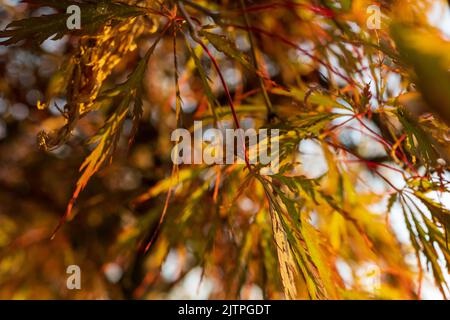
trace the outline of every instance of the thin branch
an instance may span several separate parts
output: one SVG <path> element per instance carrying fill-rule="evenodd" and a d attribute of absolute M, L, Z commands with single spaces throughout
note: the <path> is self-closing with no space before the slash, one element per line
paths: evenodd
<path fill-rule="evenodd" d="M 251 27 L 247 11 L 246 10 L 245 0 L 240 0 L 241 6 L 243 10 L 244 14 L 244 18 L 245 24 L 249 30 L 247 30 L 248 39 L 250 44 L 251 52 L 253 63 L 255 70 L 258 70 L 258 65 L 256 52 L 255 45 L 252 33 L 250 31 L 250 27 Z M 259 86 L 260 86 L 264 99 L 267 110 L 267 115 L 269 122 L 273 115 L 273 107 L 266 89 L 265 84 L 263 78 L 258 75 Z"/>

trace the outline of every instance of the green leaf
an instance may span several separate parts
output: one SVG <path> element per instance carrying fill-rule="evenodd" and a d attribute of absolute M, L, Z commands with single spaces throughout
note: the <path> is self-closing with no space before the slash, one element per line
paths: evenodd
<path fill-rule="evenodd" d="M 186 39 L 186 44 L 189 49 L 189 52 L 195 64 L 197 70 L 199 74 L 208 103 L 210 109 L 215 121 L 218 122 L 218 117 L 216 109 L 221 107 L 220 103 L 214 94 L 210 86 L 208 76 L 207 78 L 207 73 L 204 68 L 195 50 L 189 44 Z M 198 48 L 202 49 L 200 46 Z"/>
<path fill-rule="evenodd" d="M 231 41 L 225 36 L 220 35 L 216 34 L 203 30 L 199 32 L 200 35 L 205 37 L 217 50 L 223 53 L 230 58 L 238 62 L 242 65 L 248 70 L 255 71 L 254 67 L 251 62 L 250 58 L 244 53 L 239 50 L 232 41 Z"/>
<path fill-rule="evenodd" d="M 389 213 L 390 213 L 395 203 L 396 203 L 398 199 L 398 195 L 399 194 L 395 193 L 391 195 L 388 200 L 387 211 Z"/>
<path fill-rule="evenodd" d="M 435 218 L 448 230 L 450 230 L 450 211 L 441 205 L 441 204 L 434 201 L 426 196 L 422 193 L 420 192 L 416 192 L 415 194 L 423 203 L 428 209 L 434 218 Z"/>
<path fill-rule="evenodd" d="M 410 115 L 406 109 L 399 107 L 396 111 L 397 116 L 402 125 L 405 132 L 408 138 L 408 146 L 411 148 L 412 152 L 418 156 L 426 166 L 430 166 L 435 162 L 438 157 L 438 154 L 433 144 L 433 142 L 428 135 L 420 126 Z"/>

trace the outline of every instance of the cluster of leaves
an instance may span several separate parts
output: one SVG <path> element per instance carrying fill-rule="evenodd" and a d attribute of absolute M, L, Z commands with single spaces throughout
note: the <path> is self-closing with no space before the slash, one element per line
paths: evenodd
<path fill-rule="evenodd" d="M 59 227 L 72 216 L 76 200 L 91 178 L 111 160 L 120 142 L 127 118 L 133 121 L 130 143 L 137 131 L 146 109 L 166 115 L 168 108 L 154 102 L 158 93 L 143 84 L 166 61 L 155 53 L 161 45 L 173 60 L 173 92 L 166 100 L 175 107 L 171 115 L 159 116 L 159 132 L 169 141 L 168 131 L 182 125 L 189 129 L 194 119 L 219 127 L 231 124 L 238 128 L 249 118 L 255 128 L 275 128 L 280 130 L 280 172 L 270 177 L 258 174 L 260 166 L 244 165 L 191 166 L 173 167 L 170 162 L 170 148 L 164 149 L 163 176 L 145 192 L 130 202 L 139 219 L 118 237 L 119 246 L 127 248 L 126 258 L 138 246 L 137 254 L 123 263 L 127 271 L 121 281 L 126 293 L 133 297 L 146 297 L 153 288 L 159 289 L 157 274 L 168 256 L 173 253 L 179 258 L 181 273 L 175 282 L 200 265 L 205 279 L 213 279 L 216 289 L 210 296 L 225 298 L 246 297 L 245 288 L 258 285 L 264 298 L 316 299 L 375 298 L 419 298 L 426 267 L 430 268 L 436 284 L 445 298 L 448 294 L 450 211 L 432 197 L 448 193 L 450 94 L 448 49 L 450 44 L 427 20 L 426 12 L 433 1 L 398 1 L 394 4 L 383 2 L 383 25 L 381 30 L 366 30 L 368 1 L 266 1 L 250 4 L 245 1 L 64 1 L 38 0 L 32 4 L 56 8 L 60 13 L 14 21 L 0 35 L 7 46 L 25 40 L 40 43 L 57 33 L 55 39 L 66 35 L 79 36 L 63 71 L 56 75 L 57 93 L 66 95 L 67 103 L 63 111 L 66 123 L 62 129 L 51 134 L 41 132 L 39 143 L 46 149 L 56 148 L 66 143 L 82 118 L 89 119 L 96 111 L 106 115 L 98 133 L 88 140 L 91 150 L 81 167 L 82 173 Z M 137 41 L 148 47 L 125 82 L 110 81 L 123 55 L 135 50 Z M 327 170 L 313 177 L 300 151 L 304 142 L 313 144 L 321 151 L 315 165 L 322 161 Z M 78 4 L 82 13 L 82 29 L 75 34 L 65 28 L 65 7 Z M 359 274 L 366 264 L 377 266 L 381 274 L 378 287 L 366 288 Z M 401 212 L 411 243 L 400 242 L 389 219 L 394 211 Z M 196 102 L 195 115 L 184 112 L 184 91 L 188 87 Z M 417 256 L 414 264 L 403 257 L 412 252 Z M 365 142 L 355 142 L 351 135 L 357 132 Z M 382 193 L 371 190 L 376 183 L 382 183 Z M 388 83 L 388 77 L 399 77 L 398 83 Z M 230 74 L 240 74 L 235 84 Z M 375 210 L 381 203 L 385 206 L 381 213 Z M 87 45 L 95 39 L 95 47 Z"/>
<path fill-rule="evenodd" d="M 66 13 L 67 8 L 74 5 L 79 7 L 82 13 L 82 19 L 83 29 L 73 31 L 83 35 L 94 35 L 103 27 L 108 24 L 112 24 L 125 19 L 145 14 L 147 12 L 142 8 L 128 5 L 119 2 L 117 3 L 109 1 L 66 1 L 45 0 L 41 1 L 23 1 L 42 7 L 51 7 L 61 12 L 52 14 L 18 20 L 11 22 L 0 34 L 1 38 L 7 38 L 0 43 L 7 45 L 15 44 L 23 40 L 32 39 L 40 44 L 50 37 L 54 40 L 60 39 L 71 30 L 67 30 L 67 22 L 71 14 Z"/>

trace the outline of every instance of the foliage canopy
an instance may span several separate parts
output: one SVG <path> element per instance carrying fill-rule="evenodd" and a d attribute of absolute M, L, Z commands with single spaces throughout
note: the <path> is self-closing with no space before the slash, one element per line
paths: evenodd
<path fill-rule="evenodd" d="M 375 3 L 367 0 L 193 1 L 35 0 L 4 9 L 11 21 L 0 33 L 0 43 L 7 46 L 0 61 L 6 72 L 0 83 L 3 99 L 22 102 L 33 89 L 35 107 L 27 120 L 4 119 L 19 129 L 0 145 L 1 163 L 12 171 L 0 170 L 0 182 L 5 191 L 0 193 L 0 268 L 0 298 L 46 297 L 119 298 L 193 297 L 182 289 L 187 278 L 197 274 L 207 298 L 248 298 L 253 296 L 271 299 L 416 299 L 422 297 L 422 284 L 430 278 L 443 297 L 448 297 L 450 211 L 443 200 L 448 199 L 450 151 L 450 39 L 430 23 L 429 12 L 436 6 L 449 10 L 445 1 L 417 0 L 377 1 L 382 13 L 380 30 L 367 28 L 368 7 Z M 195 119 L 214 127 L 279 128 L 281 171 L 271 177 L 258 174 L 257 165 L 172 165 L 170 132 L 180 126 L 191 130 Z M 86 289 L 74 294 L 63 290 L 65 266 L 78 263 L 87 272 Z M 15 78 L 11 68 L 18 53 L 34 57 L 32 69 L 46 68 L 31 85 L 23 85 L 27 70 Z M 68 31 L 66 7 L 79 5 L 82 15 L 82 29 Z M 36 134 L 40 153 L 32 147 L 19 158 L 18 144 Z M 379 270 L 375 285 L 367 285 L 367 270 Z M 76 168 L 81 162 L 80 175 L 74 187 Z M 28 191 L 20 191 L 25 176 Z M 50 37 L 63 46 L 57 51 Z M 5 204 L 9 197 L 21 205 Z"/>

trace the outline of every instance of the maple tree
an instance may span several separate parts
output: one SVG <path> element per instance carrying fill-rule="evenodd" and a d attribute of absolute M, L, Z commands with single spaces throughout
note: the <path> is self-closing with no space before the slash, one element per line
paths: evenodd
<path fill-rule="evenodd" d="M 421 299 L 422 285 L 429 277 L 445 299 L 448 295 L 450 211 L 442 200 L 448 197 L 450 120 L 450 40 L 430 22 L 428 13 L 437 2 L 448 11 L 447 2 L 422 0 L 373 1 L 363 0 L 198 1 L 28 0 L 5 10 L 11 21 L 0 33 L 0 43 L 7 48 L 0 53 L 2 100 L 34 104 L 27 120 L 4 114 L 8 127 L 17 127 L 0 145 L 0 181 L 3 189 L 0 193 L 0 298 L 142 298 L 191 297 L 181 289 L 189 276 L 197 273 L 201 283 L 210 283 L 207 298 L 227 299 L 257 297 L 269 299 Z M 228 165 L 174 165 L 171 160 L 170 132 L 180 127 L 192 130 L 197 119 L 210 127 L 280 129 L 280 172 L 270 176 L 259 175 L 259 166 L 247 163 Z M 85 275 L 83 291 L 65 291 L 65 267 L 70 264 L 80 265 Z M 71 30 L 66 27 L 69 5 L 80 6 L 81 29 Z M 382 14 L 380 29 L 367 28 L 368 6 L 378 5 Z M 378 271 L 376 287 L 365 284 L 367 266 Z M 52 45 L 56 39 L 63 47 L 58 51 Z"/>

